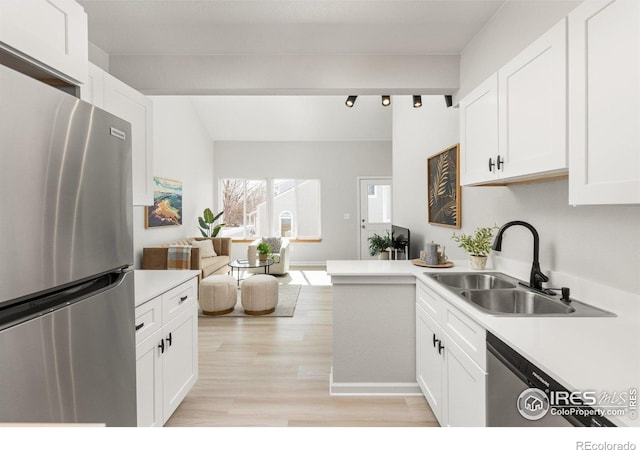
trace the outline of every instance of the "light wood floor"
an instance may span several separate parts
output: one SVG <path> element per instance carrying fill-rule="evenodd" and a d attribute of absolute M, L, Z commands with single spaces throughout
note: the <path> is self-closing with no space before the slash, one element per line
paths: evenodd
<path fill-rule="evenodd" d="M 436 420 L 423 397 L 329 397 L 329 377 L 331 362 L 332 315 L 331 310 L 331 286 L 302 286 L 294 316 L 290 318 L 239 317 L 199 318 L 199 380 L 167 423 L 167 426 L 231 427 L 236 426 L 330 426 L 437 426 Z"/>

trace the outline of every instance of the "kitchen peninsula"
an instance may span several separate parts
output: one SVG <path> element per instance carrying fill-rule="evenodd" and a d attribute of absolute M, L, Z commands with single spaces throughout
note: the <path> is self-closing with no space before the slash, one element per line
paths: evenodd
<path fill-rule="evenodd" d="M 421 353 L 427 350 L 420 347 L 419 334 L 416 329 L 416 309 L 423 308 L 436 320 L 448 339 L 441 353 L 449 352 L 468 369 L 465 374 L 475 377 L 472 391 L 466 392 L 484 403 L 487 372 L 485 338 L 487 331 L 498 337 L 568 388 L 610 393 L 630 391 L 640 386 L 640 361 L 628 355 L 640 354 L 640 321 L 633 305 L 639 304 L 632 294 L 607 287 L 608 297 L 578 299 L 615 313 L 615 317 L 508 317 L 485 314 L 425 274 L 444 271 L 415 266 L 408 261 L 373 261 L 327 261 L 327 271 L 333 283 L 333 365 L 331 377 L 331 395 L 407 395 L 420 394 L 419 373 Z M 445 420 L 434 411 L 442 425 L 457 425 L 455 418 L 472 425 L 484 425 L 484 404 L 480 405 L 477 415 L 470 417 L 466 411 L 456 411 L 454 401 L 449 407 Z M 618 426 L 639 426 L 640 422 L 634 413 L 610 418 Z M 446 272 L 469 272 L 468 263 L 458 261 Z M 581 279 L 595 296 L 602 292 L 603 286 Z M 433 332 L 434 348 L 441 337 L 438 332 Z M 563 280 L 580 280 L 565 275 Z M 433 410 L 432 399 L 425 395 Z M 445 386 L 448 372 L 443 376 Z M 510 271 L 498 267 L 506 274 Z"/>

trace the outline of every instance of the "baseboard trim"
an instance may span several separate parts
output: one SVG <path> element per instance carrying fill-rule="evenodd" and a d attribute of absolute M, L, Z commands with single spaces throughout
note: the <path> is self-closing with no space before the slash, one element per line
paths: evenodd
<path fill-rule="evenodd" d="M 393 382 L 356 383 L 333 382 L 333 367 L 330 374 L 330 387 L 329 385 L 330 396 L 424 396 L 418 384 L 419 383 Z"/>

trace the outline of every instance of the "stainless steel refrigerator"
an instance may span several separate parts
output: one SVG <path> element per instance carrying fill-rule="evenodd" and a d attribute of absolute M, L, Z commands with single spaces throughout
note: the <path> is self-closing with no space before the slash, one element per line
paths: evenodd
<path fill-rule="evenodd" d="M 57 423 L 97 423 L 109 426 L 136 426 L 136 395 L 133 273 L 128 269 L 133 263 L 132 227 L 131 131 L 129 123 L 58 90 L 0 65 L 0 318 L 0 422 Z"/>

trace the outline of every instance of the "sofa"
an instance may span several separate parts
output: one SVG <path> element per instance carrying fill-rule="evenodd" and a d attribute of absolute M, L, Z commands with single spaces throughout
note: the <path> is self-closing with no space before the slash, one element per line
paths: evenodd
<path fill-rule="evenodd" d="M 190 269 L 195 270 L 201 270 L 199 280 L 211 275 L 221 275 L 228 274 L 230 268 L 228 265 L 231 260 L 231 250 L 232 238 L 214 238 L 188 238 L 171 242 L 158 246 L 143 248 L 142 269 L 149 270 L 167 270 L 167 258 L 169 245 L 192 245 L 191 254 Z M 201 248 L 197 246 L 203 244 L 194 244 L 194 240 L 199 243 L 207 239 L 211 239 L 216 256 L 208 256 L 202 257 L 203 252 Z"/>
<path fill-rule="evenodd" d="M 283 275 L 289 272 L 289 254 L 290 248 L 289 243 L 289 239 L 285 238 L 265 238 L 272 248 L 280 241 L 280 248 L 273 252 L 272 257 L 274 263 L 269 268 L 269 274 L 274 275 Z M 256 269 L 247 269 L 248 272 L 255 273 L 264 273 L 264 268 L 258 268 Z M 263 238 L 258 238 L 249 245 L 256 246 L 263 241 Z"/>

